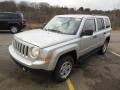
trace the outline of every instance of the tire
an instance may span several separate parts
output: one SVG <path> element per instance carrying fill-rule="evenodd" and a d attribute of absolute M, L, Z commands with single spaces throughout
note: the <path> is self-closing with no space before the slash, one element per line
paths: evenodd
<path fill-rule="evenodd" d="M 66 56 L 61 57 L 58 62 L 56 66 L 55 70 L 53 74 L 54 77 L 53 77 L 55 81 L 60 82 L 61 82 L 67 79 L 70 75 L 72 71 L 73 67 L 73 60 L 74 60 L 72 56 L 68 55 L 64 55 Z"/>
<path fill-rule="evenodd" d="M 106 40 L 103 45 L 100 49 L 98 53 L 102 55 L 106 53 L 108 45 L 109 42 Z"/>
<path fill-rule="evenodd" d="M 19 28 L 17 26 L 13 26 L 10 28 L 10 32 L 13 34 L 14 34 L 19 32 Z"/>

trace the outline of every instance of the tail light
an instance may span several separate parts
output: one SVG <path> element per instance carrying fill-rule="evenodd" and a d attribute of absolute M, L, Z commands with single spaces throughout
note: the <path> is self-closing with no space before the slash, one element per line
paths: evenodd
<path fill-rule="evenodd" d="M 22 24 L 25 25 L 26 25 L 26 20 L 24 19 L 22 19 Z"/>

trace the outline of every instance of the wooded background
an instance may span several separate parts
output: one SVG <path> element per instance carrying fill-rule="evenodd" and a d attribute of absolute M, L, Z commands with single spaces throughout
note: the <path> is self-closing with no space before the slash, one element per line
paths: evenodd
<path fill-rule="evenodd" d="M 60 14 L 91 14 L 106 15 L 110 17 L 112 24 L 113 29 L 116 30 L 120 30 L 120 9 L 116 9 L 109 11 L 96 10 L 92 10 L 89 8 L 81 7 L 81 5 L 79 9 L 64 7 L 56 6 L 52 6 L 47 3 L 41 2 L 43 3 L 32 3 L 21 1 L 23 2 L 17 3 L 13 1 L 4 1 L 0 2 L 0 12 L 21 12 L 23 13 L 25 18 L 27 21 L 28 25 L 32 25 L 36 28 L 38 23 L 39 25 L 47 22 L 54 16 Z"/>

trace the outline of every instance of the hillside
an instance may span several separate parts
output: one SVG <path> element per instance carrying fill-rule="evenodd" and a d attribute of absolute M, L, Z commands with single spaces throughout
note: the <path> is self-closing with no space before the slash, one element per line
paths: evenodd
<path fill-rule="evenodd" d="M 29 28 L 32 28 L 32 26 L 37 27 L 40 25 L 38 24 L 42 24 L 48 21 L 49 21 L 49 19 L 56 15 L 61 14 L 93 14 L 106 15 L 110 17 L 112 24 L 112 26 L 114 30 L 118 30 L 120 27 L 120 10 L 118 9 L 117 9 L 110 11 L 94 10 L 89 9 L 91 8 L 85 8 L 80 6 L 80 8 L 76 10 L 77 9 L 72 8 L 62 7 L 56 6 L 52 6 L 47 3 L 32 3 L 24 2 L 16 3 L 13 1 L 2 1 L 4 2 L 0 2 L 0 12 L 22 12 L 27 20 L 27 22 L 29 26 Z"/>

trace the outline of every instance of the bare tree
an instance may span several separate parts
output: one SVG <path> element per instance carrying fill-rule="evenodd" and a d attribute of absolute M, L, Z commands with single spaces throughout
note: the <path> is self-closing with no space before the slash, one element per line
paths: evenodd
<path fill-rule="evenodd" d="M 43 23 L 49 21 L 50 19 L 51 18 L 56 15 L 61 14 L 98 14 L 105 15 L 109 16 L 112 22 L 112 24 L 113 28 L 120 27 L 120 10 L 118 9 L 117 9 L 110 11 L 95 10 L 91 10 L 90 8 L 81 7 L 77 10 L 76 10 L 73 8 L 64 7 L 56 6 L 52 6 L 47 3 L 43 2 L 39 3 L 30 3 L 23 1 L 19 3 L 15 3 L 14 1 L 3 1 L 1 2 L 0 3 L 0 12 L 15 12 L 17 11 L 22 12 L 27 20 L 28 23 Z"/>

